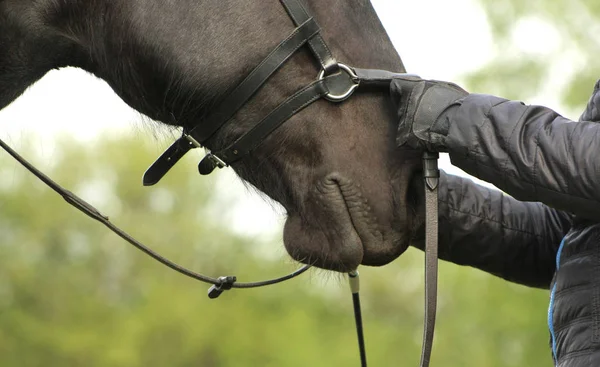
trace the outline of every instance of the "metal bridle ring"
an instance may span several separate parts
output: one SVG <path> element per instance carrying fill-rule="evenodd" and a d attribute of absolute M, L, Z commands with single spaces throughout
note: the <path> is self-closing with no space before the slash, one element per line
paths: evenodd
<path fill-rule="evenodd" d="M 329 93 L 323 97 L 328 100 L 334 102 L 341 102 L 350 97 L 359 85 L 359 81 L 358 77 L 352 69 L 348 66 L 342 63 L 338 63 L 340 70 L 340 78 L 344 75 L 346 76 L 347 84 L 346 89 L 341 91 L 337 91 L 333 93 Z M 321 70 L 318 75 L 318 80 L 322 80 L 326 77 L 325 70 Z"/>

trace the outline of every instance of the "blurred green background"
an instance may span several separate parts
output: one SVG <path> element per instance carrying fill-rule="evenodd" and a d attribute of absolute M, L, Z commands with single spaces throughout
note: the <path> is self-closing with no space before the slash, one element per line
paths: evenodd
<path fill-rule="evenodd" d="M 5 153 L 0 158 L 0 366 L 306 366 L 359 365 L 350 295 L 344 278 L 317 270 L 281 285 L 258 289 L 229 291 L 217 300 L 208 300 L 204 285 L 182 277 L 150 259 L 71 207 L 12 161 Z M 215 178 L 199 178 L 192 170 L 194 159 L 177 166 L 156 189 L 141 188 L 140 172 L 160 150 L 152 139 L 133 134 L 119 138 L 99 137 L 93 146 L 65 138 L 58 142 L 50 164 L 25 138 L 19 145 L 23 154 L 37 162 L 60 183 L 82 195 L 134 235 L 168 257 L 198 271 L 216 276 L 234 274 L 242 281 L 259 280 L 285 273 L 297 268 L 286 256 L 277 235 L 269 239 L 232 234 L 227 227 L 228 204 L 214 195 Z M 480 0 L 493 27 L 496 47 L 508 50 L 484 68 L 464 76 L 461 81 L 469 90 L 525 99 L 541 94 L 551 79 L 562 78 L 567 87 L 557 98 L 564 108 L 577 114 L 583 108 L 600 69 L 594 58 L 600 45 L 597 37 L 600 2 L 589 0 L 502 1 Z M 432 366 L 551 366 L 546 319 L 548 292 L 510 284 L 478 271 L 443 263 L 440 270 L 438 319 Z M 417 366 L 421 347 L 423 311 L 423 255 L 412 248 L 403 257 L 383 268 L 361 268 L 363 306 L 368 357 L 371 366 Z M 554 26 L 563 37 L 556 58 L 577 58 L 576 72 L 561 77 L 548 55 L 525 54 L 511 48 L 511 30 L 521 21 L 534 17 Z"/>

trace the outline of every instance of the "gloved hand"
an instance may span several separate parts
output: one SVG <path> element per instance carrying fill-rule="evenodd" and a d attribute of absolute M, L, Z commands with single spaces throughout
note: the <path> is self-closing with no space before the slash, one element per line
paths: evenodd
<path fill-rule="evenodd" d="M 413 148 L 427 150 L 434 152 L 445 152 L 444 139 L 448 133 L 451 115 L 454 110 L 459 107 L 462 99 L 468 95 L 466 91 L 452 83 L 430 80 L 426 80 L 413 76 L 393 78 L 390 88 L 391 97 L 397 108 L 399 125 L 396 140 L 398 146 L 408 145 Z"/>

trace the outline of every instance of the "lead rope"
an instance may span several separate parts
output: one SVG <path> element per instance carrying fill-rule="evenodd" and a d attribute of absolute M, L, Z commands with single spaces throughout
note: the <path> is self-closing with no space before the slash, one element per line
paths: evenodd
<path fill-rule="evenodd" d="M 309 269 L 309 264 L 287 275 L 277 278 L 264 281 L 244 283 L 238 283 L 236 276 L 223 276 L 218 278 L 214 278 L 197 273 L 179 265 L 164 257 L 140 242 L 112 223 L 109 218 L 101 213 L 94 207 L 70 191 L 64 188 L 36 168 L 9 146 L 0 138 L 0 146 L 24 167 L 54 191 L 63 197 L 66 202 L 79 210 L 91 218 L 103 224 L 114 233 L 150 257 L 177 272 L 184 275 L 202 282 L 207 283 L 212 285 L 208 291 L 209 298 L 214 299 L 218 297 L 225 291 L 234 288 L 255 288 L 275 284 L 296 277 Z"/>

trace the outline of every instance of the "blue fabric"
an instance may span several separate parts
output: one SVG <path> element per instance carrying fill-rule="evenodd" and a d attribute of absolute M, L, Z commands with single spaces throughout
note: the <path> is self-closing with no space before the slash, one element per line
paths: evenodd
<path fill-rule="evenodd" d="M 552 351 L 554 358 L 556 364 L 557 359 L 556 338 L 553 323 L 554 303 L 556 288 L 556 280 L 551 292 L 550 301 L 548 312 L 548 324 L 551 336 L 552 346 Z M 559 247 L 556 258 L 556 271 L 558 271 L 560 264 L 560 257 L 565 241 L 564 237 Z"/>

